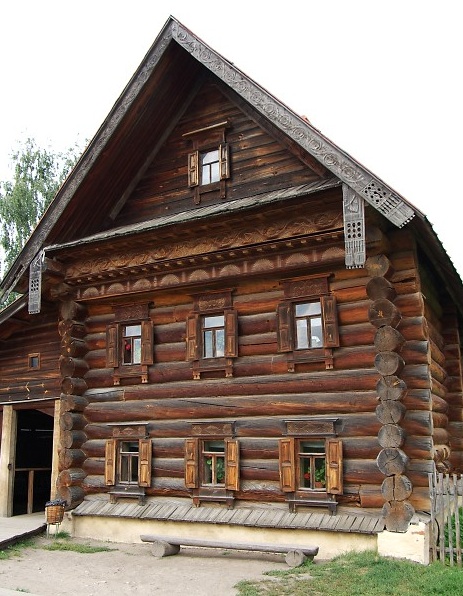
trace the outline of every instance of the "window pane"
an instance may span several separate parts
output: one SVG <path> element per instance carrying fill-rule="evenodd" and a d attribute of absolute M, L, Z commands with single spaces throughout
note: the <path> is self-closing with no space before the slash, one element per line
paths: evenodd
<path fill-rule="evenodd" d="M 301 319 L 296 321 L 296 348 L 300 349 L 309 348 L 309 342 L 307 324 L 307 319 Z"/>
<path fill-rule="evenodd" d="M 322 347 L 323 343 L 322 326 L 322 322 L 321 318 L 316 317 L 316 318 L 311 319 L 311 347 Z"/>
<path fill-rule="evenodd" d="M 212 164 L 214 162 L 218 162 L 219 157 L 218 152 L 218 150 L 212 150 L 214 151 L 209 151 L 201 154 L 201 161 L 202 165 Z"/>
<path fill-rule="evenodd" d="M 203 322 L 203 324 L 204 328 L 221 327 L 225 326 L 224 325 L 224 316 L 222 315 L 218 315 L 214 316 L 208 316 L 204 317 Z"/>
<path fill-rule="evenodd" d="M 141 338 L 134 338 L 133 343 L 133 352 L 132 363 L 135 364 L 140 364 L 141 362 Z"/>
<path fill-rule="evenodd" d="M 131 364 L 132 360 L 132 352 L 133 354 L 132 346 L 132 342 L 130 338 L 128 339 L 124 339 L 123 342 L 123 363 L 126 364 Z"/>
<path fill-rule="evenodd" d="M 224 350 L 225 338 L 224 329 L 220 329 L 216 331 L 216 349 L 215 356 L 218 357 L 223 357 L 224 355 Z"/>
<path fill-rule="evenodd" d="M 217 440 L 213 441 L 205 441 L 204 446 L 204 450 L 208 452 L 224 453 L 225 446 L 224 445 L 224 441 L 222 440 Z"/>
<path fill-rule="evenodd" d="M 141 325 L 127 325 L 129 326 L 125 326 L 125 330 L 124 333 L 125 337 L 128 337 L 141 336 Z"/>
<path fill-rule="evenodd" d="M 316 315 L 321 314 L 321 305 L 319 301 L 314 302 L 306 303 L 295 304 L 295 312 L 297 317 L 301 316 L 312 316 Z"/>
<path fill-rule="evenodd" d="M 213 332 L 211 331 L 205 331 L 204 334 L 204 358 L 212 358 L 213 356 Z"/>

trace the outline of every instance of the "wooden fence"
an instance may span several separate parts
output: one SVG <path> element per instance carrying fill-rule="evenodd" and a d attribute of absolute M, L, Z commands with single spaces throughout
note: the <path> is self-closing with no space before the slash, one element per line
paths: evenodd
<path fill-rule="evenodd" d="M 430 542 L 431 560 L 444 562 L 448 560 L 450 565 L 456 565 L 462 568 L 462 548 L 461 541 L 462 537 L 460 523 L 462 512 L 462 500 L 463 476 L 452 475 L 439 473 L 429 473 L 429 483 L 431 506 L 431 523 Z"/>

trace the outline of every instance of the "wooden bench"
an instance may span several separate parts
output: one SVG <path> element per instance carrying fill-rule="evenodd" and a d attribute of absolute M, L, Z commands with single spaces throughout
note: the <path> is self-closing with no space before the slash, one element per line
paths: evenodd
<path fill-rule="evenodd" d="M 178 554 L 181 546 L 185 546 L 203 548 L 214 548 L 218 549 L 252 551 L 271 553 L 285 553 L 285 560 L 289 567 L 297 567 L 303 564 L 307 560 L 313 560 L 318 553 L 320 547 L 306 546 L 308 547 L 286 545 L 238 543 L 185 538 L 171 537 L 152 535 L 141 535 L 140 537 L 143 542 L 149 542 L 153 544 L 152 549 L 152 554 L 159 558 L 166 556 Z"/>

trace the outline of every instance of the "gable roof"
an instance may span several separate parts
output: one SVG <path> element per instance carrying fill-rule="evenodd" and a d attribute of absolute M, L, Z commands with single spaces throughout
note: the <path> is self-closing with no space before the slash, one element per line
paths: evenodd
<path fill-rule="evenodd" d="M 289 138 L 398 227 L 406 225 L 416 214 L 425 225 L 425 231 L 442 253 L 442 262 L 459 279 L 453 266 L 448 267 L 449 259 L 425 218 L 418 210 L 386 184 L 323 135 L 304 118 L 296 114 L 205 43 L 174 18 L 170 17 L 100 128 L 50 205 L 18 257 L 0 284 L 0 291 L 4 293 L 13 290 L 35 257 L 44 247 L 75 242 L 78 237 L 93 236 L 108 227 L 101 218 L 109 213 L 115 217 L 141 174 L 140 162 L 148 163 L 153 156 L 134 155 L 129 161 L 123 151 L 130 141 L 149 136 L 159 139 L 156 150 L 165 139 L 174 123 L 169 127 L 170 120 L 181 113 L 205 69 L 217 77 Z M 90 190 L 96 178 L 99 182 L 97 199 Z M 156 119 L 148 118 L 155 108 L 163 115 Z M 172 77 L 175 68 L 181 75 Z M 143 144 L 132 142 L 132 148 Z M 112 161 L 105 159 L 111 153 Z M 95 199 L 100 207 L 95 209 Z M 165 75 L 169 64 L 169 76 Z"/>

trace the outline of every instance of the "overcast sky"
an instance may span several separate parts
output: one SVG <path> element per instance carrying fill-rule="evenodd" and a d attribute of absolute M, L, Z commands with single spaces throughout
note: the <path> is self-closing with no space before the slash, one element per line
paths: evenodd
<path fill-rule="evenodd" d="M 0 181 L 10 177 L 11 151 L 30 136 L 41 146 L 58 151 L 92 138 L 171 14 L 179 21 L 298 114 L 305 115 L 324 134 L 426 214 L 461 276 L 463 272 L 461 207 L 463 192 L 459 179 L 463 167 L 459 140 L 463 138 L 463 104 L 462 75 L 463 41 L 462 27 L 463 3 L 459 0 L 287 0 L 281 3 L 259 0 L 233 0 L 229 2 L 180 0 L 3 0 L 0 4 L 1 107 L 0 112 Z"/>

